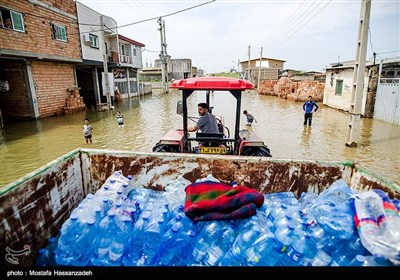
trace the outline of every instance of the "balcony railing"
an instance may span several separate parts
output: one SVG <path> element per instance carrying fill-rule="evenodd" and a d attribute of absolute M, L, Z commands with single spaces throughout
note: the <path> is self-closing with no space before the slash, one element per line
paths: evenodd
<path fill-rule="evenodd" d="M 132 64 L 132 57 L 129 55 L 120 55 L 120 61 L 121 63 L 125 63 Z"/>

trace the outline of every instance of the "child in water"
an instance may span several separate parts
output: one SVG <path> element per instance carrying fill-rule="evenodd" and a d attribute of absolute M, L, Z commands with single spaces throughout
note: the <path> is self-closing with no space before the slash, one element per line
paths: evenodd
<path fill-rule="evenodd" d="M 85 139 L 86 143 L 92 143 L 92 127 L 88 118 L 85 118 L 84 122 L 83 131 L 83 135 Z"/>
<path fill-rule="evenodd" d="M 123 116 L 120 111 L 117 111 L 117 122 L 120 127 L 123 126 Z"/>
<path fill-rule="evenodd" d="M 247 119 L 247 123 L 246 126 L 251 126 L 254 120 L 256 122 L 258 121 L 246 110 L 245 110 L 242 112 L 246 115 Z"/>

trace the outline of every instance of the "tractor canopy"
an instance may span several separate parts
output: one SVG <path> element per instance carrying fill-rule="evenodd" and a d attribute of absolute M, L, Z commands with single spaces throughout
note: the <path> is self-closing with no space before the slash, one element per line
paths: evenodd
<path fill-rule="evenodd" d="M 209 77 L 201 77 L 191 78 L 180 80 L 173 81 L 170 88 L 174 88 L 182 90 L 220 90 L 224 91 L 239 90 L 241 91 L 254 88 L 253 84 L 247 81 L 235 78 L 223 77 L 216 77 L 213 76 Z"/>

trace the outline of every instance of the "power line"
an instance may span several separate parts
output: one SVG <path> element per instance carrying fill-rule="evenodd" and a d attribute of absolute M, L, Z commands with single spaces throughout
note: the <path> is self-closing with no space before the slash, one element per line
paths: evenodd
<path fill-rule="evenodd" d="M 272 37 L 279 32 L 283 28 L 285 29 L 282 31 L 286 30 L 286 29 L 292 25 L 290 24 L 287 25 L 285 24 L 289 22 L 289 20 L 294 21 L 296 21 L 298 17 L 300 17 L 308 8 L 300 15 L 295 15 L 298 13 L 303 9 L 303 4 L 308 3 L 306 0 L 302 2 L 298 9 L 297 9 L 289 16 L 287 18 L 283 23 L 279 25 L 279 27 L 275 29 L 275 31 L 271 33 L 268 37 L 261 41 L 263 42 Z"/>
<path fill-rule="evenodd" d="M 213 0 L 193 6 L 168 14 L 160 16 L 154 17 L 147 19 L 122 25 L 116 26 L 111 29 L 122 28 L 133 25 L 149 21 L 159 19 L 160 17 L 163 18 L 178 14 L 189 10 L 192 9 L 208 4 L 216 1 L 217 0 Z M 90 32 L 102 31 L 105 29 L 101 29 L 99 30 L 92 31 Z M 89 33 L 87 32 L 81 32 L 80 34 Z"/>
<path fill-rule="evenodd" d="M 265 47 L 274 49 L 271 47 L 283 39 L 294 30 L 292 29 L 297 26 L 302 22 L 307 19 L 307 17 L 313 13 L 314 11 L 323 1 L 321 0 L 317 5 L 313 7 L 313 5 L 318 1 L 315 1 L 300 14 L 299 17 L 294 20 L 291 24 L 287 25 L 283 32 L 274 40 L 268 43 Z M 307 15 L 303 17 L 303 16 L 307 11 Z M 315 17 L 316 16 L 312 16 L 311 18 Z M 312 9 L 311 10 L 311 11 L 308 10 Z"/>
<path fill-rule="evenodd" d="M 269 50 L 278 48 L 280 46 L 294 35 L 301 29 L 309 22 L 317 16 L 332 0 L 328 0 L 325 5 L 321 8 L 309 19 L 302 25 L 293 32 L 285 39 L 280 43 L 274 47 L 270 48 L 271 49 Z M 322 2 L 322 1 L 311 11 L 312 13 Z"/>
<path fill-rule="evenodd" d="M 161 51 L 156 51 L 145 49 L 143 49 L 143 53 L 145 51 L 154 53 L 158 53 Z"/>

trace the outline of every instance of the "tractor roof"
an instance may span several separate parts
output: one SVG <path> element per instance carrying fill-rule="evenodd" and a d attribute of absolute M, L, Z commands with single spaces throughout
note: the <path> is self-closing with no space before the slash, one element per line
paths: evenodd
<path fill-rule="evenodd" d="M 254 88 L 253 84 L 247 81 L 235 78 L 223 77 L 217 77 L 211 76 L 213 77 L 200 77 L 184 79 L 175 81 L 171 84 L 170 88 L 175 88 L 183 90 L 185 89 L 196 90 L 241 90 L 252 89 Z"/>

